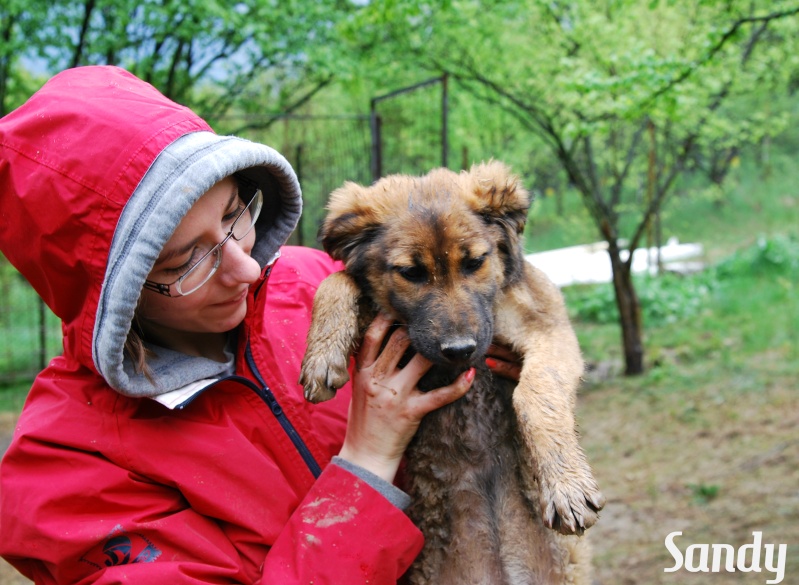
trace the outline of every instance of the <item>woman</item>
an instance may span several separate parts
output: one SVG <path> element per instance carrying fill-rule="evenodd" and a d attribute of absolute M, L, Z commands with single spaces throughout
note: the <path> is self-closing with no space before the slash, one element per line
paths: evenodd
<path fill-rule="evenodd" d="M 287 161 L 270 147 L 214 134 L 204 121 L 125 71 L 114 67 L 81 67 L 56 75 L 23 106 L 0 120 L 0 248 L 63 321 L 64 351 L 35 380 L 11 445 L 0 467 L 0 554 L 36 583 L 396 583 L 421 548 L 422 537 L 403 512 L 408 496 L 392 485 L 403 452 L 424 414 L 465 394 L 474 373 L 469 370 L 451 385 L 423 395 L 414 386 L 430 365 L 418 356 L 402 370 L 396 364 L 409 343 L 401 329 L 378 351 L 391 323 L 382 316 L 373 323 L 356 361 L 352 385 L 341 389 L 334 400 L 315 406 L 304 401 L 297 379 L 316 284 L 339 267 L 319 251 L 284 246 L 301 212 L 300 187 Z"/>
<path fill-rule="evenodd" d="M 0 120 L 0 248 L 63 321 L 64 351 L 36 379 L 0 469 L 0 554 L 36 583 L 396 583 L 421 548 L 423 538 L 402 511 L 408 496 L 392 485 L 404 450 L 424 414 L 464 395 L 472 381 L 471 370 L 450 385 L 423 395 L 415 385 L 430 365 L 418 356 L 402 369 L 396 367 L 409 342 L 403 330 L 395 331 L 382 353 L 378 350 L 392 323 L 382 316 L 373 323 L 357 357 L 351 384 L 320 406 L 305 402 L 297 380 L 316 284 L 340 266 L 318 251 L 284 246 L 302 211 L 299 184 L 288 162 L 271 148 L 236 138 L 215 136 L 205 122 L 130 74 L 116 67 L 84 67 L 59 73 L 23 106 Z M 490 360 L 499 374 L 510 366 Z"/>

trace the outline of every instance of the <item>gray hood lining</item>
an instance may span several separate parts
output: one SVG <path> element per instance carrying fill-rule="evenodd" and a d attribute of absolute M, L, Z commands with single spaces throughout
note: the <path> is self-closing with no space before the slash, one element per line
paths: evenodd
<path fill-rule="evenodd" d="M 264 193 L 265 207 L 256 226 L 256 241 L 252 254 L 262 267 L 272 261 L 297 225 L 302 210 L 301 191 L 296 175 L 286 159 L 271 147 L 234 137 L 222 137 L 210 132 L 195 132 L 181 137 L 161 152 L 141 181 L 123 210 L 112 242 L 93 333 L 93 360 L 99 372 L 114 389 L 127 396 L 156 396 L 200 379 L 223 373 L 231 366 L 201 359 L 175 360 L 170 376 L 154 378 L 155 385 L 126 365 L 123 349 L 145 280 L 164 246 L 182 219 L 195 202 L 217 182 L 238 171 L 256 182 Z"/>

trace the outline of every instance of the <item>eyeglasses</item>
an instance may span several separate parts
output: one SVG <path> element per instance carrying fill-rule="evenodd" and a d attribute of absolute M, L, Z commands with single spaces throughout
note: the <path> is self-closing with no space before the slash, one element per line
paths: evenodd
<path fill-rule="evenodd" d="M 256 223 L 263 205 L 263 194 L 258 188 L 246 204 L 244 199 L 239 196 L 239 205 L 244 208 L 232 219 L 232 223 L 224 221 L 223 225 L 229 225 L 226 236 L 222 241 L 206 252 L 198 251 L 201 256 L 191 267 L 172 283 L 164 284 L 146 280 L 143 286 L 148 289 L 170 297 L 186 296 L 196 291 L 211 279 L 221 263 L 222 249 L 231 237 L 238 242 L 248 235 Z"/>

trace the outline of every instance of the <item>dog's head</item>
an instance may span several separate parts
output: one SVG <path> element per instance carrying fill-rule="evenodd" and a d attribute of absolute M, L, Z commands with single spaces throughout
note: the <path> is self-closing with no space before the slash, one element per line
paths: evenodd
<path fill-rule="evenodd" d="M 438 364 L 463 365 L 474 363 L 485 354 L 493 336 L 493 307 L 497 292 L 519 277 L 523 260 L 520 241 L 529 206 L 529 196 L 506 166 L 498 162 L 488 162 L 458 174 L 446 169 L 437 169 L 422 177 L 395 175 L 384 178 L 368 188 L 349 182 L 331 195 L 327 216 L 320 230 L 320 239 L 326 251 L 334 258 L 342 260 L 363 291 L 381 308 L 408 326 L 413 347 L 428 359 Z"/>

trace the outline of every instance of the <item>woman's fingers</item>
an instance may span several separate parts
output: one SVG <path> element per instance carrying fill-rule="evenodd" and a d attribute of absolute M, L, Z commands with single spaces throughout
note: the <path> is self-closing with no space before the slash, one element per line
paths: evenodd
<path fill-rule="evenodd" d="M 476 370 L 472 367 L 459 375 L 451 384 L 426 392 L 415 391 L 412 398 L 413 402 L 413 409 L 419 420 L 426 414 L 453 402 L 466 394 L 470 388 L 475 377 Z"/>
<path fill-rule="evenodd" d="M 406 379 L 410 388 L 415 388 L 421 378 L 432 368 L 433 364 L 419 353 L 415 353 L 409 362 L 404 367 L 401 371 L 401 375 Z M 410 341 L 408 337 L 408 348 Z M 396 362 L 393 366 L 396 367 Z"/>
<path fill-rule="evenodd" d="M 520 378 L 522 365 L 522 358 L 517 354 L 511 350 L 503 346 L 492 344 L 489 348 L 485 361 L 486 365 L 493 374 L 518 382 Z"/>
<path fill-rule="evenodd" d="M 373 365 L 378 358 L 383 340 L 393 324 L 393 320 L 381 312 L 375 318 L 368 327 L 356 356 L 356 367 L 359 369 L 367 368 Z"/>
<path fill-rule="evenodd" d="M 499 360 L 494 358 L 488 357 L 485 361 L 486 365 L 493 374 L 518 382 L 521 375 L 521 367 L 518 363 Z"/>
<path fill-rule="evenodd" d="M 407 330 L 404 326 L 396 329 L 390 336 L 384 347 L 382 347 L 385 337 L 389 332 L 394 324 L 393 319 L 381 313 L 370 325 L 366 333 L 356 361 L 359 369 L 373 368 L 373 376 L 383 378 L 391 376 L 397 369 L 399 363 L 410 347 L 410 340 Z M 403 379 L 410 381 L 411 386 L 415 386 L 418 381 L 431 367 L 432 363 L 416 354 L 410 362 L 400 371 L 404 373 Z"/>
<path fill-rule="evenodd" d="M 356 360 L 357 369 L 353 373 L 353 390 L 345 439 L 340 456 L 375 473 L 389 481 L 393 479 L 404 452 L 424 416 L 428 413 L 463 396 L 470 387 L 475 375 L 474 367 L 463 373 L 451 384 L 428 392 L 420 392 L 417 387 L 419 381 L 432 366 L 431 362 L 416 353 L 402 369 L 397 366 L 411 344 L 407 331 L 403 326 L 393 332 L 383 348 L 383 341 L 391 329 L 393 320 L 381 314 L 371 324 L 365 336 Z"/>
<path fill-rule="evenodd" d="M 500 360 L 511 362 L 517 362 L 521 360 L 520 356 L 512 350 L 503 345 L 492 343 L 487 350 L 486 355 L 497 358 Z"/>
<path fill-rule="evenodd" d="M 410 346 L 410 340 L 407 331 L 404 327 L 400 327 L 392 333 L 385 347 L 377 359 L 374 365 L 375 375 L 382 376 L 388 376 L 397 370 L 398 365 L 403 356 Z"/>

